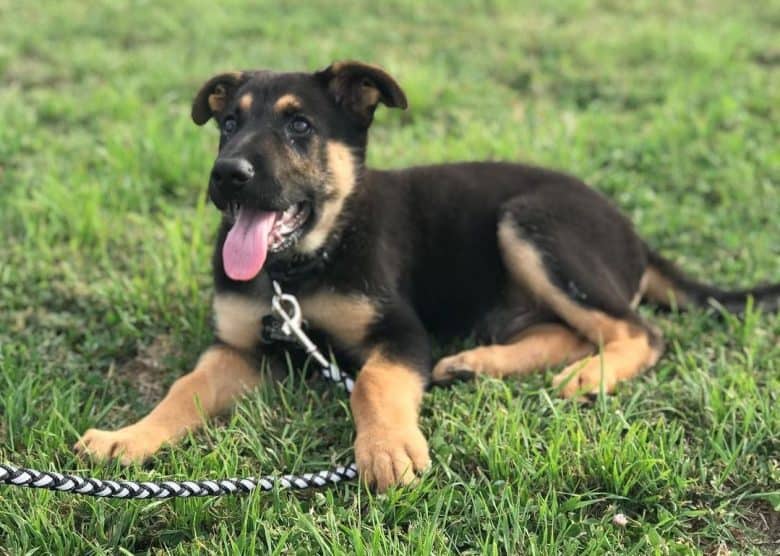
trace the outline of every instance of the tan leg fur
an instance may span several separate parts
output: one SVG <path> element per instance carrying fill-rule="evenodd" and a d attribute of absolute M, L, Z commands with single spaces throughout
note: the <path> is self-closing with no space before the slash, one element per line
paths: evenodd
<path fill-rule="evenodd" d="M 356 462 L 363 481 L 382 492 L 392 485 L 408 484 L 414 480 L 416 472 L 426 469 L 430 463 L 427 442 L 418 426 L 419 409 L 424 391 L 423 379 L 418 373 L 402 364 L 388 360 L 378 352 L 374 352 L 360 371 L 351 396 L 351 404 L 357 432 L 355 444 Z"/>
<path fill-rule="evenodd" d="M 604 322 L 595 325 L 592 332 L 601 338 L 603 348 L 600 353 L 571 364 L 553 378 L 553 386 L 561 388 L 561 395 L 568 398 L 581 394 L 597 394 L 602 390 L 607 393 L 612 393 L 619 382 L 634 377 L 655 364 L 661 355 L 661 348 L 653 344 L 647 331 L 624 321 L 616 320 L 605 317 Z"/>
<path fill-rule="evenodd" d="M 527 289 L 542 303 L 552 309 L 571 326 L 595 345 L 604 347 L 601 353 L 570 365 L 554 378 L 553 385 L 560 388 L 560 395 L 569 398 L 584 393 L 597 393 L 601 391 L 612 392 L 618 382 L 634 377 L 657 362 L 662 352 L 660 338 L 653 338 L 647 328 L 633 322 L 612 317 L 602 312 L 585 307 L 573 301 L 550 281 L 540 254 L 532 244 L 524 240 L 511 222 L 505 221 L 499 225 L 498 237 L 507 269 L 519 286 Z"/>
<path fill-rule="evenodd" d="M 455 355 L 443 358 L 438 362 L 433 371 L 434 380 L 443 381 L 455 378 L 462 372 L 487 375 L 498 379 L 511 375 L 524 375 L 537 370 L 570 363 L 591 354 L 595 351 L 594 345 L 587 341 L 565 326 L 553 324 L 535 326 L 523 332 L 505 345 L 491 345 L 463 351 Z"/>
<path fill-rule="evenodd" d="M 133 425 L 114 431 L 90 429 L 79 440 L 74 447 L 77 452 L 85 453 L 97 459 L 117 458 L 124 464 L 143 461 L 165 444 L 175 443 L 189 432 L 201 426 L 204 418 L 220 413 L 228 409 L 236 398 L 259 382 L 260 376 L 245 358 L 233 349 L 225 346 L 214 346 L 204 353 L 193 371 L 177 380 L 172 386 L 166 396 L 152 412 Z"/>

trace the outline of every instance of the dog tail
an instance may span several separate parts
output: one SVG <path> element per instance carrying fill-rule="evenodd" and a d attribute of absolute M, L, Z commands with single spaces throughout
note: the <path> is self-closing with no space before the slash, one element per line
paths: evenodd
<path fill-rule="evenodd" d="M 763 285 L 748 289 L 738 290 L 726 290 L 696 281 L 689 277 L 673 263 L 648 247 L 648 266 L 644 280 L 644 298 L 652 302 L 665 307 L 675 306 L 680 308 L 708 306 L 713 301 L 732 313 L 740 313 L 744 311 L 749 298 L 753 299 L 754 305 L 768 312 L 780 311 L 780 284 Z"/>

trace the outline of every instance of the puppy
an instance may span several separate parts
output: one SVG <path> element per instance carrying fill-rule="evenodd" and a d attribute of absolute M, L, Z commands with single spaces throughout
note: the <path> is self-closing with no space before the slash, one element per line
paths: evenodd
<path fill-rule="evenodd" d="M 613 391 L 619 382 L 634 377 L 657 362 L 664 349 L 659 331 L 640 319 L 635 309 L 643 298 L 660 305 L 701 306 L 712 298 L 730 310 L 740 311 L 749 295 L 765 309 L 778 309 L 780 284 L 732 293 L 691 280 L 640 240 L 627 219 L 602 195 L 575 178 L 555 171 L 516 164 L 488 162 L 425 166 L 392 171 L 374 170 L 364 167 L 369 129 L 377 105 L 405 109 L 408 102 L 399 84 L 381 68 L 357 62 L 338 62 L 316 73 L 232 72 L 211 77 L 201 88 L 192 104 L 192 119 L 200 126 L 214 118 L 219 130 L 219 151 L 209 179 L 208 196 L 222 213 L 213 259 L 216 343 L 203 354 L 193 371 L 176 381 L 163 401 L 141 421 L 117 431 L 88 430 L 76 447 L 99 458 L 117 457 L 123 462 L 142 460 L 201 424 L 202 418 L 228 409 L 237 397 L 260 382 L 259 361 L 276 353 L 260 342 L 262 318 L 269 313 L 273 279 L 297 297 L 312 331 L 322 334 L 359 373 L 350 399 L 356 427 L 355 458 L 363 480 L 381 490 L 409 482 L 430 463 L 427 442 L 418 426 L 419 407 L 427 385 L 481 373 L 498 378 L 562 366 L 552 383 L 564 398 Z M 473 334 L 482 339 L 481 345 L 432 363 L 430 341 Z"/>

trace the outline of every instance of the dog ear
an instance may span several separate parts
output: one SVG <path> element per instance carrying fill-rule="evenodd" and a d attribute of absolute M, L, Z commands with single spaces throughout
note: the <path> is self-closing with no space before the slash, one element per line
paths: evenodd
<path fill-rule="evenodd" d="M 359 122 L 367 127 L 372 121 L 374 112 L 379 102 L 389 107 L 399 107 L 403 109 L 407 108 L 407 100 L 403 91 L 396 81 L 382 69 L 376 66 L 354 61 L 342 61 L 331 64 L 328 68 L 315 73 L 316 77 L 324 84 L 337 103 L 353 114 Z"/>
<path fill-rule="evenodd" d="M 214 115 L 223 110 L 229 99 L 236 91 L 245 78 L 244 72 L 230 72 L 217 75 L 208 80 L 201 88 L 197 94 L 192 104 L 191 115 L 193 121 L 198 125 L 203 125 Z"/>

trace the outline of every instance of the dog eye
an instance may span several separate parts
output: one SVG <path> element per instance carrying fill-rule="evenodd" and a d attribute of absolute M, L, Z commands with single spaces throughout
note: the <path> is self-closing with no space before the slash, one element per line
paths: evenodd
<path fill-rule="evenodd" d="M 234 117 L 227 117 L 223 122 L 222 126 L 222 130 L 225 135 L 230 135 L 235 131 L 237 127 L 237 123 Z"/>
<path fill-rule="evenodd" d="M 288 128 L 291 133 L 295 135 L 302 136 L 307 135 L 311 131 L 312 127 L 309 121 L 303 117 L 297 116 L 288 123 Z"/>

